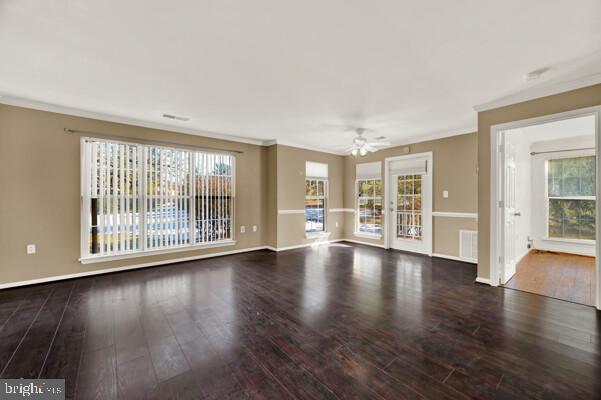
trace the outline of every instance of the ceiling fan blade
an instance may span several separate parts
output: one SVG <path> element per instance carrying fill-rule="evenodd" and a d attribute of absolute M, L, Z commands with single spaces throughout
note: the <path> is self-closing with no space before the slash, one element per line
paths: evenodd
<path fill-rule="evenodd" d="M 364 147 L 367 151 L 372 152 L 377 152 L 379 149 L 376 148 L 371 146 L 371 145 L 366 144 Z"/>
<path fill-rule="evenodd" d="M 344 150 L 344 153 L 349 153 L 355 149 L 357 149 L 357 146 L 353 146 Z"/>

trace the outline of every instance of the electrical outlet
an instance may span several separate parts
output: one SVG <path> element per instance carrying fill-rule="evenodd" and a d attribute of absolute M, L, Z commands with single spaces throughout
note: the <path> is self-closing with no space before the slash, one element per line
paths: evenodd
<path fill-rule="evenodd" d="M 245 233 L 245 226 L 243 225 L 241 225 L 240 230 L 241 233 Z"/>
<path fill-rule="evenodd" d="M 27 254 L 35 254 L 37 250 L 36 249 L 36 245 L 34 244 L 28 244 L 26 247 Z"/>
<path fill-rule="evenodd" d="M 449 193 L 448 190 L 444 190 L 442 196 L 443 194 L 443 198 L 447 198 L 449 197 Z"/>
<path fill-rule="evenodd" d="M 254 224 L 252 228 L 254 233 L 255 232 L 257 231 L 257 226 L 255 225 Z"/>

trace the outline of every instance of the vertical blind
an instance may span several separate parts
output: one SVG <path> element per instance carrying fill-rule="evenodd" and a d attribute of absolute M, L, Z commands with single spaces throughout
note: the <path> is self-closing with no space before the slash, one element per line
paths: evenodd
<path fill-rule="evenodd" d="M 82 245 L 82 257 L 107 255 L 157 250 L 196 245 L 216 243 L 233 239 L 233 227 L 235 192 L 234 178 L 235 158 L 230 155 L 210 153 L 158 146 L 154 146 L 93 139 L 82 139 L 82 222 L 83 226 Z"/>

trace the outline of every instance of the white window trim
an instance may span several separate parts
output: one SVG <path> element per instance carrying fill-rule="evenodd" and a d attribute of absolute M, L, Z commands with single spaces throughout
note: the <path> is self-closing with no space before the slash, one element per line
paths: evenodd
<path fill-rule="evenodd" d="M 308 239 L 327 238 L 331 235 L 331 232 L 326 231 L 322 231 L 320 232 L 306 232 L 305 234 L 305 238 Z"/>
<path fill-rule="evenodd" d="M 591 246 L 595 246 L 595 240 L 585 239 L 562 238 L 550 237 L 546 237 L 541 240 L 551 242 L 570 243 Z"/>
<path fill-rule="evenodd" d="M 381 239 L 383 235 L 379 234 L 364 232 L 354 231 L 353 235 L 357 237 L 359 237 L 371 239 Z"/>
<path fill-rule="evenodd" d="M 194 243 L 160 249 L 147 249 L 146 232 L 146 216 L 141 218 L 140 231 L 142 249 L 125 252 L 116 252 L 100 255 L 88 254 L 88 238 L 89 220 L 88 216 L 89 210 L 89 202 L 86 202 L 87 197 L 83 195 L 83 190 L 80 190 L 80 257 L 78 261 L 82 264 L 87 264 L 143 257 L 156 255 L 198 250 L 229 246 L 234 246 L 237 242 L 235 237 L 236 195 L 236 157 L 232 155 L 231 164 L 231 179 L 232 183 L 231 194 L 232 201 L 231 208 L 231 238 L 219 240 L 207 243 Z M 100 138 L 88 137 L 80 137 L 80 168 L 82 189 L 86 183 L 84 176 L 90 175 L 83 172 L 88 170 L 89 166 L 85 165 L 85 140 L 105 141 L 113 143 L 119 143 L 139 146 L 143 149 L 149 147 L 155 147 L 191 151 L 189 148 L 179 148 L 175 146 L 165 146 L 139 143 L 113 139 L 108 140 Z M 140 191 L 138 195 L 142 200 L 140 204 L 140 211 L 146 212 L 145 189 L 147 181 L 143 179 L 140 183 Z M 141 175 L 146 176 L 145 163 L 141 160 L 143 168 Z M 190 217 L 194 221 L 194 214 L 192 209 Z"/>
<path fill-rule="evenodd" d="M 553 199 L 566 200 L 583 200 L 596 201 L 596 196 L 549 196 L 548 179 L 548 162 L 554 160 L 595 156 L 594 151 L 584 150 L 584 151 L 571 154 L 567 153 L 552 155 L 547 155 L 544 159 L 544 170 L 545 174 L 544 179 L 545 190 L 544 194 L 545 198 L 545 231 L 546 235 L 543 239 L 544 241 L 569 243 L 586 245 L 595 244 L 595 240 L 557 237 L 553 237 L 549 236 L 549 200 Z"/>
<path fill-rule="evenodd" d="M 79 260 L 81 264 L 89 264 L 128 259 L 165 254 L 207 249 L 221 247 L 234 246 L 237 244 L 237 240 L 223 240 L 214 243 L 206 244 L 183 245 L 181 246 L 156 250 L 146 250 L 128 253 L 116 253 L 109 255 L 93 255 L 82 257 Z"/>
<path fill-rule="evenodd" d="M 381 177 L 375 177 L 373 178 L 360 178 L 355 180 L 355 215 L 354 232 L 354 236 L 375 239 L 381 239 L 383 234 L 372 233 L 368 232 L 364 232 L 359 230 L 360 220 L 359 199 L 370 199 L 375 200 L 380 199 L 382 203 L 382 224 L 381 228 L 383 231 L 384 207 L 384 196 L 369 196 L 359 197 L 359 181 L 371 181 L 380 180 L 383 188 Z"/>
<path fill-rule="evenodd" d="M 306 181 L 311 180 L 324 181 L 324 196 L 311 196 L 305 194 L 304 198 L 305 200 L 322 199 L 323 197 L 324 203 L 324 215 L 323 230 L 321 231 L 305 231 L 305 238 L 315 238 L 321 236 L 329 236 L 329 233 L 327 229 L 327 212 L 329 188 L 329 182 L 328 178 L 321 177 L 317 177 L 305 176 L 305 189 L 306 187 Z M 305 213 L 305 225 L 306 223 L 306 205 L 303 210 Z"/>

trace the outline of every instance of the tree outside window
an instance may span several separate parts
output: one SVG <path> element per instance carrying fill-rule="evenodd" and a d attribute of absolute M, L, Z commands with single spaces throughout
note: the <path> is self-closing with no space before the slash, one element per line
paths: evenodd
<path fill-rule="evenodd" d="M 570 158 L 553 159 L 547 161 L 547 172 L 548 224 L 548 237 L 553 238 L 595 240 L 596 192 L 596 168 L 594 155 Z"/>

